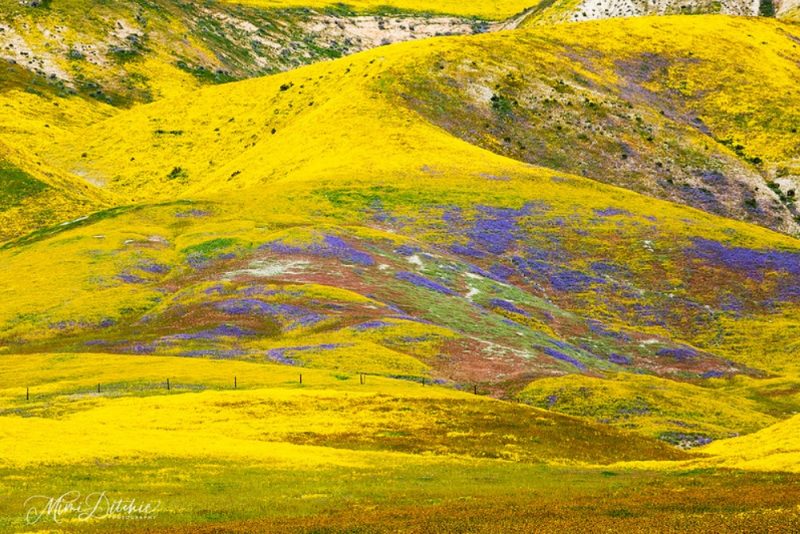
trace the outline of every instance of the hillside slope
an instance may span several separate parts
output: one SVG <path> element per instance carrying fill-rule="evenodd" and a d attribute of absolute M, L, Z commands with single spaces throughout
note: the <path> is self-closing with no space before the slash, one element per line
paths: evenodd
<path fill-rule="evenodd" d="M 705 453 L 711 454 L 719 458 L 712 462 L 731 468 L 796 472 L 800 471 L 800 416 L 796 415 L 788 420 L 782 421 L 750 435 L 716 442 L 699 450 Z"/>
<path fill-rule="evenodd" d="M 382 62 L 356 79 L 355 73 L 320 69 L 318 74 L 285 88 L 245 86 L 231 90 L 231 97 L 242 104 L 226 117 L 207 115 L 213 92 L 202 92 L 183 101 L 167 101 L 79 133 L 75 143 L 58 146 L 48 154 L 69 169 L 108 183 L 116 191 L 116 182 L 134 184 L 137 199 L 147 198 L 146 189 L 139 186 L 157 176 L 161 197 L 186 188 L 186 179 L 167 179 L 176 166 L 191 174 L 189 182 L 214 175 L 217 183 L 228 177 L 218 171 L 251 173 L 260 164 L 238 170 L 230 161 L 236 157 L 287 157 L 287 125 L 340 105 L 341 93 L 355 91 L 350 85 L 378 87 L 440 127 L 465 140 L 511 158 L 605 182 L 714 213 L 759 224 L 792 234 L 798 231 L 795 191 L 800 187 L 797 133 L 800 93 L 795 88 L 800 79 L 800 70 L 791 58 L 797 48 L 791 29 L 772 22 L 716 17 L 701 19 L 674 17 L 584 24 L 575 32 L 570 27 L 484 36 L 456 41 L 405 47 L 408 59 L 389 53 L 376 55 Z M 732 56 L 701 45 L 707 40 L 723 41 L 749 59 L 732 64 Z M 149 147 L 146 160 L 120 161 L 118 146 Z M 331 146 L 344 146 L 354 140 L 332 134 L 318 149 L 331 153 Z M 252 90 L 265 91 L 256 108 L 245 109 L 244 92 Z M 198 143 L 210 146 L 206 162 L 192 162 L 192 148 Z M 283 173 L 292 163 L 276 161 L 272 167 Z M 172 105 L 187 111 L 179 115 L 166 112 Z M 755 90 L 750 90 L 749 79 L 764 80 Z M 317 152 L 313 158 L 324 162 L 324 154 Z M 726 75 L 713 77 L 711 71 L 720 70 Z"/>
<path fill-rule="evenodd" d="M 798 29 L 764 19 L 752 20 L 730 17 L 663 17 L 609 21 L 537 29 L 531 32 L 464 40 L 461 47 L 445 50 L 397 73 L 396 93 L 428 119 L 465 140 L 509 157 L 588 177 L 733 218 L 754 222 L 794 234 L 798 231 L 794 201 L 799 182 L 800 143 L 798 138 L 800 99 L 800 71 L 795 60 L 798 49 Z"/>
<path fill-rule="evenodd" d="M 107 192 L 99 190 L 80 179 L 52 168 L 37 159 L 32 160 L 17 151 L 10 148 L 0 141 L 0 243 L 40 228 L 55 225 L 87 214 L 110 205 L 114 202 L 114 197 Z"/>
<path fill-rule="evenodd" d="M 79 93 L 99 101 L 121 106 L 162 98 L 208 83 L 218 83 L 281 71 L 312 62 L 338 57 L 382 44 L 434 35 L 484 31 L 490 26 L 476 11 L 460 9 L 436 17 L 400 10 L 384 16 L 380 11 L 361 15 L 344 7 L 311 10 L 313 2 L 252 4 L 217 2 L 185 2 L 125 0 L 101 3 L 79 0 L 67 2 L 7 2 L 0 14 L 0 58 L 19 68 L 19 75 L 30 77 L 62 94 Z M 446 16 L 456 12 L 464 12 L 464 17 Z"/>
<path fill-rule="evenodd" d="M 78 133 L 73 140 L 50 148 L 47 156 L 138 205 L 102 212 L 90 219 L 18 240 L 0 251 L 5 304 L 0 315 L 0 334 L 7 351 L 95 351 L 237 358 L 433 380 L 501 395 L 516 392 L 536 377 L 574 373 L 647 372 L 673 380 L 703 381 L 721 377 L 796 373 L 798 345 L 790 334 L 798 330 L 800 244 L 790 237 L 547 168 L 531 166 L 471 145 L 426 121 L 397 94 L 408 66 L 468 50 L 470 39 L 441 39 L 393 46 L 267 78 L 207 88 L 186 97 L 137 108 Z M 751 422 L 721 425 L 713 434 L 769 424 L 770 418 L 754 415 Z M 756 21 L 720 22 L 748 26 L 753 31 L 778 31 L 779 27 Z M 476 39 L 496 44 L 535 37 L 503 34 Z M 682 22 L 664 18 L 666 40 Z M 15 275 L 25 264 L 29 276 L 19 281 Z M 70 261 L 48 262 L 54 254 Z"/>

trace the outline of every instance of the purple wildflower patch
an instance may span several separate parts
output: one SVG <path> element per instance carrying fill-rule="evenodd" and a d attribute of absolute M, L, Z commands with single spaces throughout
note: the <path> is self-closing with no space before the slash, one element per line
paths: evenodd
<path fill-rule="evenodd" d="M 129 351 L 134 354 L 151 354 L 155 352 L 155 347 L 150 344 L 136 343 L 129 347 Z"/>
<path fill-rule="evenodd" d="M 515 271 L 511 268 L 507 266 L 500 264 L 494 264 L 489 268 L 489 272 L 495 279 L 499 279 L 501 281 L 506 281 L 513 275 Z"/>
<path fill-rule="evenodd" d="M 359 331 L 363 331 L 367 330 L 383 328 L 384 327 L 391 326 L 391 323 L 386 322 L 381 320 L 372 320 L 374 321 L 369 321 L 353 326 L 353 329 Z"/>
<path fill-rule="evenodd" d="M 194 269 L 202 269 L 206 267 L 210 263 L 206 257 L 201 254 L 189 254 L 186 259 L 187 264 Z"/>
<path fill-rule="evenodd" d="M 564 362 L 569 363 L 581 370 L 586 370 L 587 366 L 575 358 L 574 358 L 552 348 L 548 347 L 542 347 L 541 350 L 547 355 Z"/>
<path fill-rule="evenodd" d="M 589 286 L 595 283 L 604 283 L 604 280 L 581 273 L 583 272 L 567 269 L 563 269 L 552 273 L 549 276 L 550 283 L 555 290 L 563 292 L 570 292 L 581 291 L 585 289 Z"/>
<path fill-rule="evenodd" d="M 413 247 L 408 245 L 403 245 L 396 248 L 395 251 L 398 254 L 405 257 L 411 256 L 421 250 L 417 247 Z"/>
<path fill-rule="evenodd" d="M 528 317 L 530 314 L 524 310 L 516 306 L 512 303 L 508 301 L 501 299 L 493 299 L 489 302 L 491 306 L 502 309 L 509 312 L 514 313 Z"/>
<path fill-rule="evenodd" d="M 395 274 L 395 278 L 408 282 L 416 286 L 431 290 L 440 293 L 448 295 L 455 295 L 455 292 L 447 287 L 422 276 L 411 272 L 402 271 Z"/>
<path fill-rule="evenodd" d="M 219 310 L 232 315 L 252 315 L 269 316 L 284 323 L 289 330 L 302 326 L 310 326 L 324 320 L 325 316 L 298 306 L 286 304 L 277 304 L 269 303 L 253 298 L 229 299 L 215 303 L 214 307 Z"/>
<path fill-rule="evenodd" d="M 683 347 L 676 348 L 664 348 L 657 351 L 656 355 L 662 357 L 667 357 L 672 358 L 678 361 L 685 361 L 693 359 L 698 356 L 697 352 L 692 349 Z"/>
<path fill-rule="evenodd" d="M 594 213 L 598 216 L 602 217 L 623 216 L 632 216 L 632 214 L 627 210 L 611 207 L 603 209 L 594 209 Z"/>
<path fill-rule="evenodd" d="M 608 358 L 609 362 L 620 365 L 629 365 L 633 362 L 629 357 L 615 353 L 611 353 Z"/>
<path fill-rule="evenodd" d="M 304 254 L 308 254 L 320 257 L 329 257 L 336 258 L 344 262 L 367 266 L 374 265 L 374 261 L 370 255 L 353 247 L 341 238 L 337 236 L 329 235 L 324 235 L 322 243 L 314 243 L 305 247 L 299 247 L 288 245 L 280 241 L 276 241 L 265 244 L 258 248 L 272 250 L 273 252 L 287 255 Z"/>
<path fill-rule="evenodd" d="M 599 275 L 612 276 L 629 275 L 629 271 L 623 267 L 604 261 L 594 261 L 590 266 L 591 270 Z"/>
<path fill-rule="evenodd" d="M 587 320 L 587 325 L 591 332 L 598 335 L 614 338 L 623 341 L 628 342 L 632 341 L 631 337 L 623 332 L 612 330 L 608 328 L 601 322 L 593 319 Z"/>
<path fill-rule="evenodd" d="M 455 244 L 450 247 L 450 251 L 456 254 L 463 256 L 477 258 L 482 258 L 486 256 L 486 253 L 473 247 L 469 246 Z"/>
<path fill-rule="evenodd" d="M 194 350 L 182 352 L 181 355 L 187 357 L 209 357 L 223 359 L 232 359 L 244 355 L 245 351 L 238 349 L 221 350 L 211 349 L 204 349 L 202 350 Z"/>
<path fill-rule="evenodd" d="M 792 251 L 766 250 L 757 250 L 741 247 L 729 247 L 718 242 L 701 238 L 692 238 L 693 247 L 688 250 L 688 254 L 697 258 L 712 266 L 740 273 L 749 278 L 758 282 L 763 281 L 768 273 L 780 274 L 784 277 L 777 286 L 777 294 L 774 298 L 778 301 L 800 301 L 800 252 Z"/>
<path fill-rule="evenodd" d="M 141 263 L 136 267 L 142 271 L 154 274 L 165 274 L 171 271 L 171 267 L 164 264 L 145 262 L 146 263 Z"/>
<path fill-rule="evenodd" d="M 125 273 L 117 275 L 118 279 L 125 283 L 132 284 L 139 284 L 146 283 L 147 280 L 132 274 Z"/>
<path fill-rule="evenodd" d="M 195 217 L 205 217 L 211 214 L 210 212 L 196 209 L 192 209 L 187 211 L 177 212 L 173 215 L 178 218 Z"/>
<path fill-rule="evenodd" d="M 177 340 L 209 340 L 221 337 L 236 337 L 251 336 L 256 334 L 254 330 L 244 329 L 235 325 L 222 324 L 212 329 L 203 330 L 195 332 L 175 334 L 167 337 L 168 339 Z"/>
<path fill-rule="evenodd" d="M 297 365 L 298 362 L 286 356 L 287 349 L 281 349 L 272 349 L 267 352 L 266 357 L 270 360 L 274 362 L 286 365 Z"/>
<path fill-rule="evenodd" d="M 702 378 L 721 378 L 725 376 L 725 373 L 721 371 L 717 370 L 710 370 L 708 371 L 707 371 L 702 374 Z"/>

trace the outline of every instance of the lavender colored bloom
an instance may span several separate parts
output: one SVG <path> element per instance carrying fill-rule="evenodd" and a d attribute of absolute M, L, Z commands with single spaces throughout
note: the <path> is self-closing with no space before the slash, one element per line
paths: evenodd
<path fill-rule="evenodd" d="M 607 217 L 624 215 L 625 216 L 632 216 L 632 214 L 626 210 L 617 208 L 610 207 L 603 209 L 594 209 L 595 214 L 601 217 Z"/>
<path fill-rule="evenodd" d="M 130 352 L 136 354 L 149 354 L 153 353 L 156 348 L 149 344 L 136 343 L 130 347 Z"/>
<path fill-rule="evenodd" d="M 569 291 L 580 291 L 594 283 L 604 283 L 604 280 L 595 277 L 589 276 L 579 271 L 564 269 L 552 273 L 549 277 L 549 281 L 555 290 L 564 292 Z"/>
<path fill-rule="evenodd" d="M 309 249 L 323 256 L 329 255 L 337 258 L 341 260 L 366 266 L 374 265 L 374 261 L 370 255 L 354 248 L 337 236 L 325 235 L 323 245 L 312 245 Z"/>
<path fill-rule="evenodd" d="M 504 265 L 500 264 L 494 264 L 489 268 L 489 272 L 493 275 L 494 278 L 503 281 L 507 280 L 514 274 L 514 270 Z"/>
<path fill-rule="evenodd" d="M 533 213 L 534 207 L 545 208 L 546 206 L 529 203 L 518 209 L 493 207 L 480 205 L 475 207 L 477 213 L 473 221 L 465 221 L 461 208 L 453 208 L 444 212 L 442 219 L 446 222 L 451 233 L 458 235 L 463 235 L 469 239 L 467 245 L 454 245 L 452 250 L 456 253 L 472 257 L 480 257 L 479 254 L 502 254 L 512 249 L 517 242 L 524 238 L 524 231 L 519 225 L 520 219 Z"/>
<path fill-rule="evenodd" d="M 722 212 L 724 207 L 710 190 L 701 187 L 697 188 L 685 184 L 678 192 L 681 197 L 689 204 L 713 212 Z"/>
<path fill-rule="evenodd" d="M 546 354 L 554 358 L 571 364 L 577 368 L 581 370 L 586 370 L 587 368 L 583 363 L 576 359 L 561 352 L 556 350 L 549 347 L 542 347 L 541 350 Z"/>
<path fill-rule="evenodd" d="M 180 340 L 195 340 L 200 339 L 207 340 L 214 339 L 218 337 L 238 337 L 256 335 L 255 331 L 239 327 L 235 325 L 222 324 L 212 329 L 203 330 L 195 332 L 175 334 L 167 337 L 167 339 Z"/>
<path fill-rule="evenodd" d="M 775 271 L 781 271 L 794 277 L 800 277 L 800 252 L 777 251 L 771 250 L 761 251 L 740 247 L 728 247 L 718 242 L 701 238 L 692 238 L 693 247 L 689 252 L 696 257 L 703 259 L 712 264 L 740 271 L 755 279 L 761 279 L 766 272 Z"/>
<path fill-rule="evenodd" d="M 164 274 L 168 273 L 172 269 L 167 265 L 147 262 L 148 263 L 141 263 L 136 267 L 142 271 L 154 274 Z"/>
<path fill-rule="evenodd" d="M 204 217 L 210 215 L 210 213 L 206 211 L 193 209 L 187 211 L 181 212 L 177 212 L 174 216 L 178 218 L 191 217 Z"/>
<path fill-rule="evenodd" d="M 621 340 L 627 342 L 633 341 L 629 336 L 623 332 L 611 330 L 609 329 L 599 321 L 591 319 L 587 321 L 587 326 L 589 327 L 590 331 L 596 334 Z"/>
<path fill-rule="evenodd" d="M 720 378 L 726 375 L 725 374 L 725 373 L 721 371 L 717 370 L 710 370 L 703 373 L 702 377 L 707 379 L 710 378 Z"/>
<path fill-rule="evenodd" d="M 206 257 L 200 254 L 191 254 L 187 256 L 186 260 L 189 266 L 195 269 L 202 269 L 206 267 L 209 263 Z"/>
<path fill-rule="evenodd" d="M 620 365 L 629 365 L 633 362 L 629 357 L 615 353 L 611 353 L 608 358 L 609 362 Z"/>
<path fill-rule="evenodd" d="M 231 299 L 218 302 L 214 304 L 215 308 L 226 313 L 237 315 L 276 315 L 280 313 L 280 306 L 272 305 L 257 299 L 247 298 L 249 299 Z"/>
<path fill-rule="evenodd" d="M 414 247 L 406 245 L 403 245 L 395 249 L 395 252 L 405 257 L 411 256 L 416 253 L 420 250 L 418 247 Z"/>
<path fill-rule="evenodd" d="M 607 262 L 603 261 L 596 261 L 591 264 L 590 267 L 597 274 L 610 276 L 617 275 L 616 276 L 629 274 L 626 268 Z"/>
<path fill-rule="evenodd" d="M 277 363 L 288 365 L 297 365 L 296 361 L 286 356 L 287 349 L 271 349 L 266 353 L 267 358 Z"/>
<path fill-rule="evenodd" d="M 700 173 L 702 181 L 710 185 L 715 186 L 724 185 L 728 183 L 727 179 L 725 175 L 718 171 L 704 171 Z"/>
<path fill-rule="evenodd" d="M 146 283 L 147 280 L 137 276 L 126 273 L 122 273 L 124 274 L 117 275 L 117 278 L 126 283 L 131 284 L 137 284 Z"/>
<path fill-rule="evenodd" d="M 740 247 L 729 247 L 715 241 L 699 238 L 692 238 L 693 247 L 688 250 L 689 254 L 713 266 L 719 267 L 741 273 L 751 279 L 758 281 L 762 281 L 767 273 L 783 273 L 783 280 L 778 285 L 777 301 L 800 301 L 800 252 L 796 252 L 769 250 L 756 250 Z"/>
<path fill-rule="evenodd" d="M 477 249 L 473 247 L 455 244 L 450 247 L 450 251 L 458 255 L 477 258 L 481 258 L 487 256 L 484 252 Z"/>
<path fill-rule="evenodd" d="M 232 359 L 244 355 L 245 351 L 238 349 L 222 350 L 207 349 L 203 350 L 195 350 L 182 352 L 181 355 L 188 357 L 211 357 L 223 359 Z"/>
<path fill-rule="evenodd" d="M 223 294 L 225 292 L 224 288 L 221 284 L 217 284 L 213 286 L 206 289 L 205 289 L 204 293 L 207 295 L 219 294 Z"/>
<path fill-rule="evenodd" d="M 408 282 L 416 286 L 420 287 L 448 295 L 455 295 L 455 292 L 448 288 L 442 285 L 417 274 L 403 271 L 396 273 L 395 278 Z"/>
<path fill-rule="evenodd" d="M 508 301 L 501 299 L 490 299 L 490 305 L 494 307 L 502 309 L 509 312 L 514 313 L 528 317 L 530 314 L 524 310 L 519 308 L 512 303 Z"/>
<path fill-rule="evenodd" d="M 374 265 L 374 261 L 370 255 L 355 248 L 350 245 L 338 236 L 325 235 L 322 243 L 314 243 L 304 248 L 288 245 L 280 241 L 271 242 L 258 247 L 261 249 L 269 249 L 277 253 L 289 255 L 298 254 L 308 254 L 321 257 L 333 257 L 345 262 L 366 266 Z"/>
<path fill-rule="evenodd" d="M 302 326 L 310 326 L 324 320 L 325 316 L 295 305 L 269 303 L 253 298 L 229 299 L 215 303 L 214 307 L 219 310 L 232 315 L 253 315 L 270 316 L 284 323 L 289 330 Z"/>
<path fill-rule="evenodd" d="M 725 311 L 736 312 L 742 312 L 744 309 L 744 305 L 740 299 L 735 296 L 731 294 L 725 294 L 720 299 L 720 308 Z"/>
<path fill-rule="evenodd" d="M 697 352 L 689 348 L 664 348 L 657 351 L 657 356 L 665 357 L 669 357 L 674 359 L 678 361 L 684 361 L 693 359 L 697 357 Z"/>
<path fill-rule="evenodd" d="M 308 313 L 295 318 L 294 322 L 288 325 L 287 329 L 291 330 L 298 327 L 305 327 L 312 326 L 316 324 L 325 320 L 325 316 L 318 314 L 312 313 Z"/>
<path fill-rule="evenodd" d="M 360 331 L 381 328 L 388 326 L 391 326 L 391 324 L 384 321 L 378 320 L 374 320 L 372 321 L 368 321 L 354 326 L 353 329 Z"/>

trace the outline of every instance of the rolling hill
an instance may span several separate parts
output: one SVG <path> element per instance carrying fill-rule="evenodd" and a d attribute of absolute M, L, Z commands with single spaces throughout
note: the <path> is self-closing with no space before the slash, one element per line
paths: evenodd
<path fill-rule="evenodd" d="M 153 99 L 109 100 L 39 82 L 17 68 L 2 94 L 0 173 L 5 234 L 0 241 L 0 528 L 25 528 L 17 509 L 22 491 L 50 492 L 64 484 L 99 484 L 164 500 L 166 513 L 152 527 L 175 530 L 347 530 L 346 509 L 363 514 L 358 523 L 385 530 L 415 517 L 450 530 L 531 529 L 656 529 L 788 528 L 796 522 L 796 475 L 756 471 L 793 471 L 795 416 L 800 406 L 800 247 L 794 197 L 799 174 L 797 26 L 765 19 L 705 16 L 608 20 L 402 42 L 268 76 L 220 84 L 199 80 L 173 64 L 175 49 L 155 45 L 159 29 L 181 23 L 192 3 L 165 9 L 145 56 L 103 74 L 109 82 L 142 68 L 153 74 Z M 208 3 L 206 7 L 248 15 L 266 2 Z M 499 19 L 515 11 L 491 14 L 465 3 L 448 14 Z M 69 12 L 54 4 L 26 8 L 57 17 Z M 346 17 L 377 16 L 366 2 Z M 179 46 L 202 48 L 190 34 Z M 73 447 L 53 447 L 53 433 Z"/>
<path fill-rule="evenodd" d="M 213 87 L 118 114 L 43 149 L 49 161 L 136 205 L 115 208 L 73 225 L 60 226 L 51 239 L 38 234 L 6 244 L 4 274 L 10 299 L 0 319 L 7 350 L 95 350 L 214 355 L 223 350 L 243 358 L 283 357 L 311 365 L 339 365 L 351 371 L 368 369 L 513 391 L 535 376 L 582 372 L 641 370 L 669 377 L 761 376 L 794 370 L 793 348 L 773 342 L 795 328 L 797 241 L 786 236 L 571 175 L 560 169 L 537 167 L 470 145 L 419 114 L 426 105 L 405 92 L 417 79 L 403 79 L 408 64 L 418 68 L 433 57 L 457 65 L 457 56 L 477 45 L 499 51 L 510 62 L 504 48 L 532 49 L 539 31 L 403 44 L 266 78 Z M 617 21 L 621 34 L 643 24 L 664 30 L 661 38 L 701 32 L 694 19 L 673 18 L 650 22 Z M 708 39 L 740 26 L 777 36 L 788 30 L 774 23 L 713 18 L 705 25 Z M 55 253 L 77 261 L 43 265 L 42 274 L 14 281 L 19 266 Z M 772 147 L 775 158 L 792 158 L 791 140 Z M 350 360 L 377 344 L 380 361 Z M 708 118 L 709 129 L 728 121 Z"/>

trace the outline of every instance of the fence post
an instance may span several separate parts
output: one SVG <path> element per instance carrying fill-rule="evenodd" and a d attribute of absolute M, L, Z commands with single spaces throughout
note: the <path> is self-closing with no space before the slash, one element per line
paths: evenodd
<path fill-rule="evenodd" d="M 362 373 L 360 373 L 360 384 L 363 385 L 365 383 L 364 378 L 364 374 Z"/>
<path fill-rule="evenodd" d="M 299 383 L 302 384 L 303 384 L 303 376 L 301 372 L 299 375 Z"/>
<path fill-rule="evenodd" d="M 235 375 L 234 378 L 234 389 L 237 389 L 238 387 L 237 381 L 237 377 Z"/>
<path fill-rule="evenodd" d="M 97 392 L 99 395 L 100 391 L 100 385 L 98 382 L 97 387 Z"/>
<path fill-rule="evenodd" d="M 477 385 L 474 385 L 474 394 L 477 395 Z"/>
<path fill-rule="evenodd" d="M 167 383 L 166 381 L 168 392 L 171 388 L 170 387 L 170 380 L 171 379 L 167 378 Z"/>
<path fill-rule="evenodd" d="M 29 391 L 29 387 L 26 387 L 26 400 L 29 400 L 30 398 Z"/>

